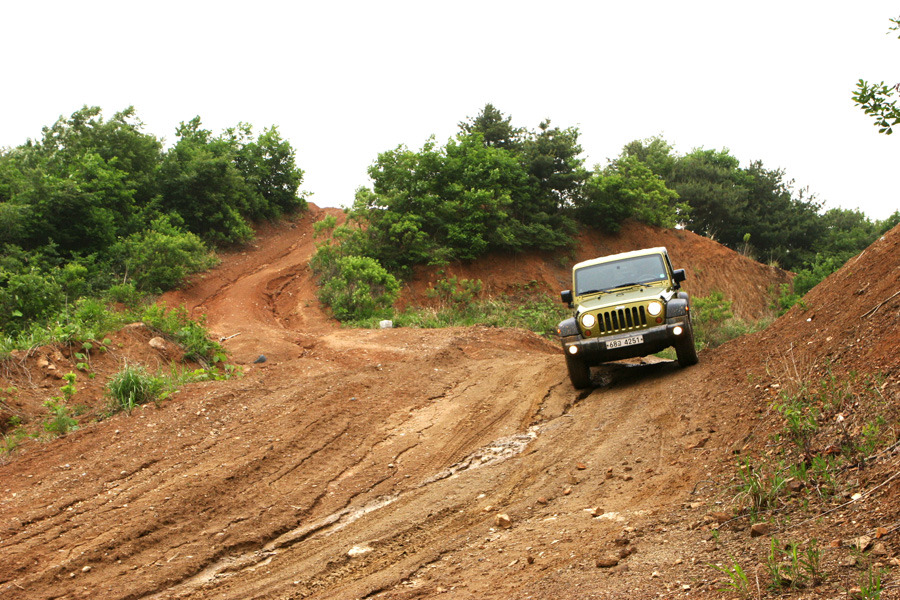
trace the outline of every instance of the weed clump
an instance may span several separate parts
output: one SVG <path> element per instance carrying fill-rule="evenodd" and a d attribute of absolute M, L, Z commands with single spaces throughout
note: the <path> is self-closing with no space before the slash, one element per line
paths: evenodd
<path fill-rule="evenodd" d="M 111 378 L 107 385 L 107 393 L 110 398 L 110 409 L 111 413 L 122 412 L 130 413 L 136 407 L 151 402 L 157 402 L 164 398 L 166 383 L 163 378 L 149 374 L 143 366 L 127 366 Z"/>

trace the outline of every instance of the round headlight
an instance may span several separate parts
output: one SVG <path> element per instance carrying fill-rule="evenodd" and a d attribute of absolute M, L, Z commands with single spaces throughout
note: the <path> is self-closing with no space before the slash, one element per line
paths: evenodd
<path fill-rule="evenodd" d="M 663 307 L 661 303 L 657 301 L 654 301 L 648 304 L 648 311 L 651 316 L 655 316 L 659 315 L 662 311 Z"/>
<path fill-rule="evenodd" d="M 588 328 L 593 327 L 596 322 L 596 317 L 592 314 L 585 314 L 581 320 L 584 327 Z"/>

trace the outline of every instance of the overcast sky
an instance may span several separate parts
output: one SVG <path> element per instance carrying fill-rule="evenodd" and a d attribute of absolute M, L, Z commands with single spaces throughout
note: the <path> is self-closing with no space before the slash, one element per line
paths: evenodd
<path fill-rule="evenodd" d="M 2 76 L 0 146 L 15 146 L 40 136 L 42 128 L 88 104 L 102 107 L 107 118 L 133 104 L 147 132 L 172 142 L 177 124 L 197 116 L 216 133 L 243 120 L 260 130 L 274 124 L 298 151 L 298 164 L 306 173 L 303 186 L 319 206 L 350 206 L 356 187 L 371 184 L 365 171 L 379 153 L 403 144 L 417 151 L 432 133 L 441 144 L 456 133 L 458 124 L 490 102 L 513 119 L 513 125 L 534 129 L 546 117 L 559 127 L 578 126 L 588 166 L 604 164 L 632 140 L 661 134 L 681 154 L 698 147 L 729 150 L 745 166 L 758 158 L 769 169 L 778 168 L 831 207 L 859 208 L 873 219 L 883 219 L 900 207 L 900 133 L 884 137 L 850 98 L 857 79 L 900 82 L 900 39 L 886 33 L 900 6 L 889 1 L 841 2 L 770 0 L 743 2 L 672 0 L 543 2 L 492 0 L 344 2 L 196 1 L 115 2 L 32 0 L 5 4 L 0 19 L 0 35 L 6 54 Z"/>

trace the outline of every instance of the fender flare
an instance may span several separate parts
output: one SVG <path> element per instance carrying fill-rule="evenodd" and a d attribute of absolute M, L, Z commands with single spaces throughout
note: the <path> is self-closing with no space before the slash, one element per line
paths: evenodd
<path fill-rule="evenodd" d="M 559 323 L 557 329 L 558 335 L 562 338 L 573 336 L 580 336 L 580 332 L 575 318 L 572 317 Z"/>

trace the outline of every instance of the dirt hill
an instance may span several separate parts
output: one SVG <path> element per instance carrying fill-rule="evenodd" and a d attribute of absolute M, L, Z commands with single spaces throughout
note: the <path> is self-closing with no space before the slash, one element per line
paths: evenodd
<path fill-rule="evenodd" d="M 580 393 L 572 390 L 557 346 L 528 332 L 486 328 L 353 330 L 336 327 L 319 308 L 306 263 L 313 249 L 311 223 L 324 213 L 315 207 L 296 223 L 265 227 L 253 248 L 227 256 L 220 267 L 166 300 L 206 314 L 209 325 L 246 371 L 241 379 L 190 385 L 163 403 L 94 423 L 51 443 L 28 443 L 0 467 L 0 592 L 4 598 L 497 598 L 722 597 L 723 576 L 709 565 L 739 559 L 752 574 L 769 548 L 771 535 L 751 539 L 746 518 L 719 523 L 716 513 L 730 508 L 736 457 L 764 456 L 782 422 L 770 409 L 773 391 L 788 383 L 782 375 L 790 365 L 847 378 L 851 372 L 876 373 L 884 407 L 897 406 L 900 295 L 900 229 L 896 229 L 810 293 L 805 301 L 765 331 L 701 354 L 701 364 L 684 370 L 667 361 L 638 365 L 612 365 L 598 370 L 596 389 Z M 849 539 L 880 531 L 886 569 L 897 552 L 897 457 L 887 451 L 855 475 L 860 499 L 835 498 L 835 512 L 777 535 L 839 541 L 823 557 L 831 577 L 803 597 L 837 597 L 858 581 L 859 567 L 840 567 L 850 554 Z M 659 239 L 626 229 L 619 241 L 593 239 L 595 255 L 639 245 L 666 245 L 697 290 L 765 290 L 783 277 L 730 252 L 685 232 L 660 232 Z M 5 361 L 1 386 L 17 388 L 5 401 L 16 412 L 55 392 L 58 374 L 74 368 L 64 349 L 43 349 Z M 458 274 L 497 286 L 512 274 L 559 291 L 562 265 L 509 256 L 487 267 L 460 267 Z M 165 351 L 148 349 L 145 329 L 137 326 L 118 333 L 105 356 L 92 364 L 98 383 L 127 361 L 163 362 Z M 855 426 L 865 411 L 848 400 L 841 417 Z M 739 309 L 753 315 L 761 303 L 733 297 Z M 98 403 L 86 386 L 75 402 Z"/>
<path fill-rule="evenodd" d="M 542 291 L 558 298 L 559 291 L 571 288 L 571 268 L 574 263 L 601 256 L 656 246 L 667 246 L 674 268 L 685 268 L 687 275 L 684 290 L 693 295 L 705 296 L 714 291 L 720 291 L 733 302 L 733 312 L 741 318 L 756 320 L 768 314 L 774 294 L 778 293 L 780 285 L 790 281 L 790 274 L 776 267 L 764 265 L 737 253 L 709 239 L 685 230 L 664 229 L 629 220 L 617 234 L 604 234 L 594 231 L 585 231 L 579 234 L 574 252 L 533 252 L 517 254 L 494 254 L 487 259 L 443 267 L 423 267 L 416 270 L 415 275 L 405 288 L 402 304 L 427 305 L 430 301 L 427 292 L 438 279 L 451 277 L 483 281 L 485 295 L 516 295 L 524 289 Z"/>

